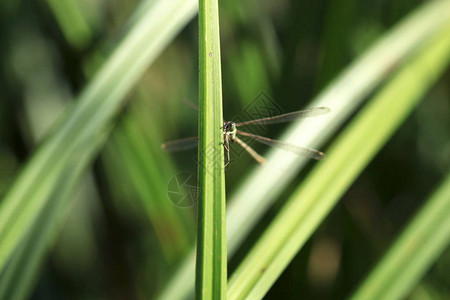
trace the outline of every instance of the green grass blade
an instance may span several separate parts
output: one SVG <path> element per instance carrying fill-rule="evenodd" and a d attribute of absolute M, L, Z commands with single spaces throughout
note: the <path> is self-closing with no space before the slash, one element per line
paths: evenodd
<path fill-rule="evenodd" d="M 83 10 L 80 1 L 68 0 L 69 1 L 47 0 L 48 5 L 57 21 L 61 31 L 69 44 L 70 44 L 75 48 L 81 49 L 87 46 L 92 41 L 94 34 L 92 26 L 89 22 L 89 18 Z"/>
<path fill-rule="evenodd" d="M 320 149 L 324 142 L 335 133 L 374 88 L 392 72 L 402 65 L 405 58 L 411 55 L 422 43 L 448 23 L 450 19 L 450 1 L 430 1 L 420 7 L 388 33 L 376 44 L 347 68 L 343 73 L 311 102 L 310 107 L 326 106 L 331 108 L 331 114 L 306 120 L 301 120 L 291 125 L 281 139 L 296 144 Z M 239 189 L 231 195 L 228 205 L 227 219 L 228 249 L 229 253 L 233 253 L 265 212 L 309 160 L 297 155 L 287 153 L 278 149 L 272 149 L 266 156 L 267 162 L 263 165 L 256 168 L 243 182 Z"/>
<path fill-rule="evenodd" d="M 413 109 L 425 93 L 443 72 L 450 59 L 450 24 L 444 28 L 429 41 L 425 45 L 373 99 L 355 119 L 331 147 L 326 160 L 320 163 L 299 187 L 230 279 L 228 299 L 259 299 L 263 297 L 302 246 L 316 229 L 346 190 Z"/>
<path fill-rule="evenodd" d="M 395 71 L 397 67 L 427 39 L 443 27 L 450 18 L 450 1 L 445 1 L 432 1 L 423 5 L 389 32 L 378 42 L 352 64 L 332 83 L 311 102 L 311 107 L 320 106 L 327 106 L 333 109 L 330 118 L 322 117 L 304 122 L 298 122 L 292 125 L 281 140 L 294 141 L 300 145 L 305 145 L 319 148 L 347 119 L 361 103 L 364 99 L 391 71 Z M 308 161 L 297 155 L 291 155 L 285 151 L 271 148 L 266 164 L 259 166 L 252 171 L 228 202 L 227 219 L 227 233 L 228 255 L 233 254 L 265 212 L 295 176 Z M 184 263 L 162 293 L 159 299 L 183 299 L 193 290 L 192 269 L 194 262 L 190 261 L 195 255 L 189 255 Z"/>
<path fill-rule="evenodd" d="M 86 166 L 90 164 L 92 159 L 91 152 L 96 150 L 103 143 L 107 136 L 106 134 L 88 147 L 93 147 L 83 155 L 78 160 L 68 164 L 59 181 L 58 187 L 54 191 L 46 205 L 42 210 L 32 227 L 23 241 L 15 252 L 0 276 L 0 299 L 18 300 L 23 299 L 27 299 L 33 288 L 36 280 L 36 276 L 49 247 L 53 243 L 61 228 L 61 224 L 64 220 L 65 214 L 73 197 L 73 191 L 85 174 Z"/>
<path fill-rule="evenodd" d="M 198 220 L 197 261 L 196 282 L 196 299 L 225 299 L 227 278 L 226 267 L 227 262 L 226 253 L 225 194 L 224 154 L 222 127 L 223 123 L 222 102 L 222 93 L 218 4 L 218 0 L 199 0 L 199 60 L 200 78 L 199 83 L 200 87 L 199 96 L 199 161 L 198 170 L 199 187 Z"/>
<path fill-rule="evenodd" d="M 446 179 L 435 193 L 431 197 L 390 249 L 385 256 L 355 293 L 351 299 L 403 299 L 425 273 L 442 252 L 446 249 L 450 242 L 450 172 Z"/>
<path fill-rule="evenodd" d="M 167 192 L 167 185 L 173 172 L 170 171 L 172 166 L 169 166 L 162 156 L 164 155 L 160 147 L 161 143 L 159 139 L 156 139 L 157 149 L 152 148 L 144 137 L 146 136 L 142 129 L 136 121 L 138 112 L 135 112 L 135 107 L 128 116 L 123 120 L 114 133 L 112 139 L 114 149 L 110 149 L 111 158 L 113 150 L 115 156 L 119 156 L 121 161 L 116 170 L 121 172 L 120 180 L 125 181 L 131 186 L 144 208 L 159 241 L 163 252 L 170 263 L 182 257 L 190 249 L 193 233 L 195 227 L 193 222 L 189 222 L 182 217 L 183 210 L 176 206 L 168 199 Z M 110 159 L 105 159 L 106 164 Z"/>
<path fill-rule="evenodd" d="M 76 105 L 66 113 L 65 117 L 54 131 L 39 148 L 24 168 L 0 204 L 0 271 L 4 267 L 14 250 L 30 229 L 59 183 L 59 179 L 66 169 L 67 164 L 75 161 L 89 149 L 88 145 L 99 138 L 105 130 L 109 130 L 109 124 L 124 102 L 125 96 L 151 63 L 190 19 L 194 16 L 197 6 L 195 1 L 166 1 L 160 0 L 148 8 L 133 25 L 128 33 L 97 75 L 83 91 L 79 97 Z M 97 152 L 93 151 L 89 154 L 94 157 Z"/>

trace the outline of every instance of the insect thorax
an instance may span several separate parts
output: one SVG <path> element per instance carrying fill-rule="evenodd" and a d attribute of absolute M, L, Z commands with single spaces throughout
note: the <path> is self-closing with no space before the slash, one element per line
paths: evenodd
<path fill-rule="evenodd" d="M 236 124 L 232 121 L 227 121 L 229 122 L 224 122 L 223 131 L 224 129 L 224 134 L 227 134 L 232 141 L 234 141 L 236 134 L 237 130 L 236 128 Z"/>

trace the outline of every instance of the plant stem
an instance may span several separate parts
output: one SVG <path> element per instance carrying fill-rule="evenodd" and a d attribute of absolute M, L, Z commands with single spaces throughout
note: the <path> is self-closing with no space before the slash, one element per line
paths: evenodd
<path fill-rule="evenodd" d="M 227 261 L 226 254 L 225 197 L 224 155 L 222 125 L 223 127 L 221 74 L 218 0 L 199 0 L 199 62 L 200 66 L 199 116 L 199 140 L 198 167 L 199 189 L 198 218 L 197 265 L 196 274 L 196 299 L 226 299 L 226 265 Z"/>

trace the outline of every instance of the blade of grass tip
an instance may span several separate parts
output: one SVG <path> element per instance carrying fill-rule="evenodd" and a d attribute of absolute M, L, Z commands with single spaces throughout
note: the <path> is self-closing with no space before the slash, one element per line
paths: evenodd
<path fill-rule="evenodd" d="M 226 254 L 225 197 L 224 153 L 222 128 L 223 124 L 222 105 L 222 93 L 218 2 L 217 0 L 199 0 L 199 68 L 200 72 L 199 87 L 199 138 L 198 167 L 199 189 L 198 216 L 197 262 L 196 273 L 196 299 L 226 299 L 226 284 L 227 278 L 226 267 L 227 261 Z"/>
<path fill-rule="evenodd" d="M 425 273 L 433 263 L 446 248 L 450 242 L 450 172 L 444 181 L 397 240 L 381 261 L 357 290 L 351 298 L 355 300 L 362 299 L 403 299 Z"/>
<path fill-rule="evenodd" d="M 432 1 L 425 3 L 391 30 L 362 56 L 356 60 L 333 82 L 311 102 L 311 107 L 326 106 L 332 110 L 329 116 L 322 116 L 316 120 L 299 121 L 291 125 L 287 132 L 281 139 L 287 142 L 319 148 L 347 119 L 361 103 L 370 92 L 391 72 L 395 71 L 402 63 L 404 58 L 409 56 L 427 39 L 448 23 L 450 19 L 450 0 L 444 1 Z M 283 150 L 271 149 L 267 156 L 266 164 L 257 167 L 243 180 L 241 185 L 228 202 L 227 221 L 227 237 L 228 255 L 233 254 L 265 212 L 290 182 L 293 177 L 301 170 L 308 160 L 296 155 L 292 155 Z M 192 293 L 194 284 L 191 279 L 194 272 L 191 268 L 194 264 L 190 259 L 195 256 L 189 255 L 176 274 L 169 282 L 160 295 L 158 299 L 182 299 Z M 269 182 L 267 174 L 271 174 Z"/>
<path fill-rule="evenodd" d="M 85 146 L 94 142 L 109 124 L 125 100 L 125 96 L 151 63 L 168 44 L 173 38 L 195 14 L 197 6 L 196 0 L 180 0 L 170 1 L 159 0 L 149 7 L 146 13 L 140 12 L 140 17 L 102 68 L 88 86 L 84 89 L 75 105 L 67 112 L 65 118 L 54 131 L 39 148 L 21 172 L 4 198 L 0 203 L 0 272 L 10 256 L 31 227 L 40 212 L 59 183 L 58 179 L 65 172 L 67 163 L 78 157 L 90 148 Z M 94 151 L 89 154 L 94 157 L 98 152 Z"/>
<path fill-rule="evenodd" d="M 228 299 L 259 299 L 263 297 L 290 262 L 351 184 L 413 109 L 425 93 L 443 72 L 450 59 L 450 24 L 437 33 L 425 45 L 368 104 L 330 148 L 327 159 L 319 164 L 298 188 L 229 280 Z"/>

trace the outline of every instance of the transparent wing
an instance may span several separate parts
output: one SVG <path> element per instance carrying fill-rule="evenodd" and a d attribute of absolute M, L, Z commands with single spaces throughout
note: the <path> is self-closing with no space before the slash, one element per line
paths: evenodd
<path fill-rule="evenodd" d="M 271 146 L 283 149 L 284 150 L 305 156 L 312 159 L 321 160 L 325 158 L 325 154 L 324 153 L 314 149 L 303 147 L 272 139 L 244 132 L 238 130 L 237 133 L 238 134 L 252 138 L 261 143 Z"/>
<path fill-rule="evenodd" d="M 292 112 L 276 116 L 258 119 L 237 123 L 236 124 L 237 127 L 241 126 L 250 125 L 260 125 L 271 124 L 282 123 L 292 121 L 298 119 L 307 117 L 311 117 L 321 115 L 330 112 L 330 109 L 327 107 L 318 107 L 314 108 Z"/>
<path fill-rule="evenodd" d="M 198 137 L 189 137 L 187 138 L 179 139 L 171 141 L 168 142 L 161 145 L 162 149 L 168 152 L 174 152 L 188 150 L 198 147 Z"/>
<path fill-rule="evenodd" d="M 260 155 L 252 148 L 243 141 L 236 136 L 235 139 L 236 142 L 253 157 L 257 162 L 261 164 L 265 163 L 265 158 Z"/>
<path fill-rule="evenodd" d="M 197 111 L 199 110 L 198 107 L 198 105 L 185 98 L 182 98 L 183 103 L 189 106 Z"/>

